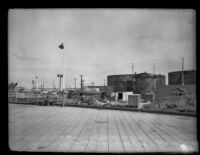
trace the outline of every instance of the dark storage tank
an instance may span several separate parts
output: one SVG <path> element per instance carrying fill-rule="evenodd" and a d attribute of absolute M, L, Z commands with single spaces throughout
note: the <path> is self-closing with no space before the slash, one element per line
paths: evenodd
<path fill-rule="evenodd" d="M 107 85 L 109 86 L 113 86 L 114 91 L 133 91 L 135 86 L 134 85 L 134 79 L 135 75 L 133 74 L 123 74 L 121 75 L 111 75 L 107 76 Z"/>
<path fill-rule="evenodd" d="M 177 71 L 175 72 L 169 72 L 168 75 L 168 85 L 181 85 L 182 83 L 182 71 Z M 184 71 L 184 83 L 185 85 L 196 84 L 196 70 L 187 70 L 189 71 Z"/>
<path fill-rule="evenodd" d="M 136 79 L 136 91 L 135 93 L 141 94 L 150 93 L 154 92 L 156 88 L 156 76 L 151 74 L 145 73 L 140 73 L 142 74 L 137 74 Z"/>
<path fill-rule="evenodd" d="M 165 76 L 163 75 L 154 75 L 146 73 L 142 73 L 138 74 L 134 73 L 136 74 L 131 74 L 113 75 L 107 76 L 107 85 L 113 87 L 113 91 L 132 91 L 135 93 L 140 93 L 138 94 L 145 93 L 150 93 L 159 87 L 165 85 Z"/>

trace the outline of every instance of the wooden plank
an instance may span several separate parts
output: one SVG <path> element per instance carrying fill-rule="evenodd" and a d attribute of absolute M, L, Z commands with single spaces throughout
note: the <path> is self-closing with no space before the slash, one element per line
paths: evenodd
<path fill-rule="evenodd" d="M 152 123 L 152 121 L 148 118 L 146 118 L 146 122 L 149 126 L 152 125 L 153 127 L 152 128 L 156 133 L 157 134 L 164 139 L 170 144 L 171 144 L 176 151 L 180 151 L 180 149 L 176 146 L 180 146 L 180 144 L 175 140 L 173 138 L 170 134 L 164 131 L 163 130 L 163 129 L 159 127 Z"/>
<path fill-rule="evenodd" d="M 115 124 L 117 128 L 118 132 L 119 135 L 123 145 L 125 152 L 135 152 L 135 151 L 134 147 L 133 147 L 131 142 L 129 138 L 124 130 L 124 129 L 123 127 L 119 116 L 121 112 L 117 111 L 115 111 L 114 116 L 115 120 Z"/>
<path fill-rule="evenodd" d="M 108 137 L 107 128 L 108 124 L 107 119 L 107 110 L 100 110 L 100 113 L 101 117 L 99 121 L 95 123 L 99 123 L 100 125 L 100 129 L 97 141 L 97 146 L 95 152 L 108 152 L 109 148 L 108 147 Z"/>
<path fill-rule="evenodd" d="M 191 135 L 187 137 L 195 138 L 196 137 L 196 118 L 194 117 L 190 118 L 192 117 L 187 117 L 183 116 L 175 117 L 169 116 L 167 117 L 163 117 L 159 118 L 163 121 L 166 121 L 165 124 L 175 129 L 176 130 L 181 131 L 187 135 L 189 134 Z M 193 137 L 194 135 L 195 137 Z"/>
<path fill-rule="evenodd" d="M 27 113 L 25 113 L 22 111 L 21 113 L 23 117 L 23 118 L 17 115 L 13 117 L 14 116 L 10 116 L 9 119 L 9 132 L 11 139 L 12 142 L 15 143 L 18 141 L 19 141 L 20 138 L 23 139 L 23 137 L 27 136 L 27 132 L 31 131 L 29 130 L 34 130 L 36 128 L 41 124 L 42 124 L 52 118 L 50 116 L 49 118 L 49 113 L 51 113 L 51 116 L 56 115 L 57 115 L 57 111 L 52 109 L 47 108 L 46 111 L 46 113 L 44 113 L 44 109 L 39 107 L 38 110 L 34 109 L 30 112 L 28 113 L 32 113 L 36 115 L 35 116 L 29 117 L 27 117 Z M 36 113 L 39 111 L 40 111 L 40 113 Z M 42 110 L 42 111 L 39 110 L 43 109 Z"/>
<path fill-rule="evenodd" d="M 15 149 L 20 149 L 19 145 L 20 146 L 23 147 L 23 144 L 27 144 L 31 138 L 32 137 L 28 137 L 30 131 L 35 131 L 33 130 L 38 131 L 34 129 L 37 129 L 38 125 L 35 125 L 34 127 L 34 121 L 35 123 L 34 119 L 36 119 L 40 117 L 41 116 L 40 114 L 37 118 L 29 119 L 27 123 L 27 121 L 20 120 L 22 121 L 16 121 L 16 123 L 13 123 L 9 124 L 9 135 L 10 133 L 9 137 L 10 137 L 9 141 L 11 145 L 10 144 L 11 149 L 13 147 Z M 29 122 L 33 122 L 30 126 L 30 123 Z M 43 117 L 42 122 L 44 119 Z M 26 117 L 26 115 L 23 116 Z M 13 119 L 11 118 L 10 118 L 11 120 Z M 47 119 L 46 117 L 45 119 Z"/>
<path fill-rule="evenodd" d="M 86 152 L 95 152 L 96 150 L 97 145 L 98 137 L 100 130 L 100 125 L 99 123 L 95 123 L 94 122 L 93 127 L 90 137 L 89 136 L 88 142 L 85 149 Z M 96 113 L 97 113 L 97 117 L 95 118 L 95 122 L 98 122 L 100 119 L 101 115 L 101 111 L 99 110 L 97 110 Z"/>
<path fill-rule="evenodd" d="M 58 126 L 61 123 L 62 119 L 60 119 L 62 115 L 62 113 L 57 113 L 57 115 L 53 117 L 54 116 L 50 116 L 48 120 L 43 123 L 42 121 L 42 123 L 38 125 L 33 128 L 29 129 L 21 138 L 16 144 L 16 147 L 20 148 L 22 150 L 37 150 L 37 148 L 41 143 L 45 141 L 45 140 L 49 135 L 48 133 L 54 128 Z"/>
<path fill-rule="evenodd" d="M 182 144 L 186 144 L 186 142 L 187 141 L 181 140 L 179 136 L 184 134 L 180 133 L 182 132 L 178 132 L 174 130 L 175 129 L 168 129 L 170 128 L 166 126 L 165 123 L 167 121 L 162 120 L 159 122 L 155 122 L 151 120 L 149 116 L 145 118 L 147 119 L 146 120 L 154 126 L 156 131 L 160 131 L 163 133 L 160 135 L 165 135 L 165 139 L 168 139 L 168 142 L 172 144 L 176 150 L 180 152 L 182 151 L 181 146 Z M 195 150 L 195 148 L 191 148 L 190 144 L 187 143 L 188 149 L 189 150 Z M 173 119 L 173 117 L 170 118 Z M 173 132 L 175 131 L 175 133 Z M 158 129 L 160 130 L 157 130 Z"/>
<path fill-rule="evenodd" d="M 183 133 L 183 132 L 178 130 L 175 128 L 170 127 L 169 125 L 163 124 L 162 125 L 163 127 L 162 128 L 165 132 L 170 133 L 168 134 L 172 136 L 171 137 L 177 141 L 178 141 L 179 145 L 180 146 L 177 146 L 179 149 L 181 144 L 187 145 L 188 149 L 190 150 L 192 149 L 193 151 L 193 147 L 194 143 L 193 144 L 194 139 L 189 138 L 192 136 L 188 136 L 189 134 L 189 133 L 187 134 Z"/>
<path fill-rule="evenodd" d="M 114 114 L 112 113 L 116 112 L 111 110 L 109 111 L 108 112 L 108 128 L 109 144 L 109 152 L 123 152 L 125 151 L 123 147 L 123 145 L 119 136 L 117 129 L 115 125 L 114 116 Z"/>
<path fill-rule="evenodd" d="M 83 119 L 79 122 L 81 123 L 73 127 L 73 131 L 72 129 L 65 137 L 61 144 L 57 146 L 59 147 L 56 148 L 56 150 L 66 151 L 70 151 L 70 149 L 71 149 L 73 145 L 76 141 L 80 135 L 82 131 L 88 123 L 88 122 L 90 119 L 92 113 L 93 115 L 94 111 L 86 109 L 84 109 L 84 113 L 81 114 L 82 118 Z"/>
<path fill-rule="evenodd" d="M 158 119 L 159 122 L 166 121 L 165 124 L 173 125 L 175 127 L 181 129 L 179 130 L 183 130 L 183 132 L 188 132 L 188 131 L 192 132 L 191 128 L 192 129 L 196 129 L 197 128 L 192 128 L 192 126 L 195 126 L 195 119 L 197 118 L 193 117 L 180 116 L 164 115 L 159 115 L 162 117 L 158 117 L 155 113 L 153 119 L 152 116 L 153 115 L 149 115 L 154 121 L 157 121 Z"/>
<path fill-rule="evenodd" d="M 83 119 L 82 120 L 82 115 L 84 115 L 85 111 L 83 109 L 79 109 L 80 111 L 74 115 L 73 116 L 70 120 L 69 118 L 71 117 L 66 116 L 67 120 L 65 121 L 67 121 L 60 131 L 59 133 L 58 131 L 56 138 L 55 136 L 53 140 L 52 138 L 51 144 L 50 142 L 46 147 L 47 150 L 60 151 L 65 151 L 65 149 L 61 149 L 61 150 L 58 149 L 59 145 L 62 145 L 62 143 L 65 143 L 66 137 L 68 135 L 70 135 L 70 133 L 74 128 L 74 127 L 78 126 Z"/>
<path fill-rule="evenodd" d="M 64 120 L 64 124 L 57 133 L 57 131 L 54 131 L 56 132 L 52 134 L 55 135 L 51 138 L 46 146 L 43 150 L 46 151 L 46 150 L 49 151 L 60 151 L 56 149 L 58 146 L 59 145 L 63 142 L 66 136 L 67 135 L 69 134 L 72 129 L 73 131 L 74 126 L 80 125 L 79 124 L 82 119 L 82 118 L 81 114 L 84 112 L 82 111 L 84 110 L 80 109 L 76 111 L 70 119 L 69 115 L 66 113 L 62 115 L 64 115 L 63 117 L 67 120 Z M 57 130 L 57 127 L 56 128 Z"/>
<path fill-rule="evenodd" d="M 129 114 L 129 118 L 130 117 L 133 119 L 135 119 L 140 120 L 139 123 L 139 125 L 143 132 L 150 137 L 152 141 L 155 141 L 153 142 L 157 144 L 155 145 L 159 148 L 158 149 L 157 151 L 166 152 L 172 152 L 176 151 L 171 144 L 167 142 L 164 138 L 160 137 L 160 135 L 156 134 L 155 130 L 154 129 L 155 127 L 150 124 L 147 124 L 146 119 L 142 119 L 141 121 L 139 117 L 141 117 L 141 115 L 135 114 L 136 115 Z"/>
<path fill-rule="evenodd" d="M 166 123 L 160 123 L 160 126 L 163 126 L 164 130 L 165 128 L 166 130 L 169 134 L 174 135 L 174 137 L 179 139 L 181 141 L 193 141 L 197 139 L 194 139 L 194 135 L 196 135 L 196 133 L 189 132 L 187 129 L 187 131 L 182 129 L 182 127 L 179 127 L 179 123 L 178 125 L 176 119 L 175 121 L 173 117 L 170 116 L 164 120 L 165 119 L 161 118 L 161 121 Z M 192 125 L 191 128 L 193 127 Z"/>
<path fill-rule="evenodd" d="M 197 151 L 197 145 L 195 125 L 196 118 L 191 117 L 166 115 L 124 111 L 106 110 L 101 110 L 71 107 L 47 107 L 43 106 L 21 105 L 9 105 L 9 145 L 16 150 L 24 151 L 65 151 L 110 152 L 123 152 L 166 151 L 182 151 L 181 145 L 186 145 L 189 151 Z"/>
<path fill-rule="evenodd" d="M 144 148 L 143 144 L 141 144 L 137 136 L 137 135 L 134 130 L 133 131 L 131 127 L 130 129 L 130 123 L 127 119 L 127 118 L 123 116 L 125 115 L 121 113 L 125 113 L 120 111 L 117 113 L 119 113 L 118 115 L 121 122 L 121 124 L 127 136 L 131 143 L 134 150 L 134 152 L 145 152 L 145 146 Z"/>
<path fill-rule="evenodd" d="M 131 129 L 132 127 L 132 130 L 134 130 L 138 136 L 137 136 L 140 142 L 141 143 L 142 143 L 145 148 L 146 151 L 155 152 L 160 151 L 160 150 L 157 146 L 155 142 L 143 131 L 141 127 L 140 128 L 138 121 L 139 123 L 140 119 L 139 120 L 135 119 L 137 120 L 133 120 L 129 117 L 131 116 L 127 114 L 129 113 L 123 113 L 126 118 L 127 116 L 127 121 L 128 119 L 130 123 L 129 124 Z"/>
<path fill-rule="evenodd" d="M 90 138 L 92 132 L 92 128 L 95 122 L 96 116 L 94 115 L 98 115 L 97 114 L 96 110 L 93 110 L 93 113 L 91 113 L 89 121 L 87 123 L 82 130 L 80 134 L 77 138 L 73 145 L 72 146 L 70 150 L 71 151 L 85 152 L 89 138 Z"/>
<path fill-rule="evenodd" d="M 79 112 L 80 114 L 81 109 L 77 109 L 77 110 L 73 112 L 74 109 L 71 110 L 72 114 L 69 115 L 69 113 L 62 113 L 61 117 L 57 118 L 56 123 L 57 124 L 51 124 L 51 126 L 48 130 L 43 136 L 44 137 L 43 140 L 38 143 L 39 144 L 34 147 L 39 148 L 41 148 L 40 151 L 54 151 L 55 146 L 54 148 L 55 142 L 57 142 L 59 140 L 59 136 L 67 126 L 73 122 L 71 121 L 76 121 L 75 118 L 75 117 Z"/>

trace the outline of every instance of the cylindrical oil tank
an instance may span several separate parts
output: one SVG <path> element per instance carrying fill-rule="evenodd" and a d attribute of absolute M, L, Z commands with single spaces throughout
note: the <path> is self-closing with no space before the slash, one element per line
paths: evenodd
<path fill-rule="evenodd" d="M 107 85 L 109 86 L 113 86 L 114 91 L 134 91 L 135 86 L 134 83 L 135 74 L 123 74 L 121 75 L 111 75 L 107 76 Z"/>
<path fill-rule="evenodd" d="M 168 75 L 168 84 L 171 85 L 181 85 L 182 83 L 182 71 L 178 71 L 174 72 L 169 72 Z M 183 75 L 184 79 L 184 85 L 195 84 L 196 84 L 196 70 L 186 70 L 188 71 L 183 71 L 184 77 Z"/>
<path fill-rule="evenodd" d="M 127 74 L 115 75 L 111 75 L 107 76 L 107 85 L 113 88 L 112 90 L 116 92 L 119 91 L 132 91 L 135 93 L 140 93 L 138 94 L 147 93 L 152 93 L 153 91 L 161 86 L 165 85 L 165 75 L 154 75 L 147 73 L 143 72 L 145 73 L 135 74 Z"/>
<path fill-rule="evenodd" d="M 156 89 L 162 86 L 165 86 L 166 84 L 166 80 L 165 75 L 158 74 L 160 75 L 156 75 Z"/>
<path fill-rule="evenodd" d="M 156 76 L 151 74 L 145 73 L 139 73 L 141 74 L 137 74 L 136 79 L 136 93 L 140 94 L 151 93 L 155 91 L 156 87 Z"/>

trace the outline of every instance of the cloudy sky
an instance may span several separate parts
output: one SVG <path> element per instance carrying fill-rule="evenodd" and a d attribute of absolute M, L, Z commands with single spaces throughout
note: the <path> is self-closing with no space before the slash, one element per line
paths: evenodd
<path fill-rule="evenodd" d="M 131 66 L 134 62 L 134 72 L 140 73 L 143 72 L 153 73 L 153 64 L 155 64 L 155 73 L 167 75 L 168 72 L 181 70 L 181 57 L 184 57 L 185 62 L 184 66 L 185 70 L 196 69 L 196 54 L 195 25 L 196 15 L 194 10 L 181 10 L 166 9 L 162 10 L 158 9 L 13 9 L 9 10 L 8 29 L 9 44 L 8 49 L 9 62 L 8 66 L 9 72 L 9 82 L 18 82 L 22 86 L 31 87 L 33 78 L 38 75 L 39 86 L 43 81 L 46 87 L 52 87 L 53 79 L 56 86 L 58 87 L 59 80 L 56 75 L 63 72 L 63 55 L 65 58 L 65 84 L 69 87 L 74 87 L 74 78 L 77 78 L 77 84 L 80 88 L 80 75 L 84 74 L 85 84 L 90 86 L 92 81 L 97 85 L 103 85 L 104 81 L 108 75 L 119 74 L 131 74 L 132 70 Z M 59 49 L 58 46 L 62 41 L 65 47 L 64 50 Z"/>

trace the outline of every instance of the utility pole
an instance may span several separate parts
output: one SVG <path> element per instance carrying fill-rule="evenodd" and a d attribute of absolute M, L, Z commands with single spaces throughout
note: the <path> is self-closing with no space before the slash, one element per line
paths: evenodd
<path fill-rule="evenodd" d="M 84 82 L 86 80 L 82 80 L 83 87 L 83 89 L 85 85 Z"/>
<path fill-rule="evenodd" d="M 53 79 L 53 90 L 55 88 L 54 81 Z"/>
<path fill-rule="evenodd" d="M 153 64 L 153 76 L 155 73 L 155 64 Z"/>
<path fill-rule="evenodd" d="M 81 85 L 80 83 L 81 86 L 81 90 L 83 87 L 83 75 L 80 75 L 81 79 Z"/>
<path fill-rule="evenodd" d="M 134 72 L 134 63 L 132 63 L 132 75 Z"/>
<path fill-rule="evenodd" d="M 38 77 L 36 75 L 35 79 L 36 77 L 36 89 L 38 93 Z"/>
<path fill-rule="evenodd" d="M 35 79 L 36 77 L 36 103 L 37 105 L 38 95 L 38 77 L 36 75 Z"/>
<path fill-rule="evenodd" d="M 133 86 L 134 87 L 133 85 L 135 85 L 134 81 L 135 83 L 134 70 L 134 63 L 132 63 L 132 77 L 131 88 L 134 92 L 133 88 L 134 90 Z"/>
<path fill-rule="evenodd" d="M 184 87 L 184 57 L 182 57 L 182 84 Z"/>
<path fill-rule="evenodd" d="M 102 79 L 104 80 L 104 85 L 105 87 L 105 83 L 106 79 Z"/>
<path fill-rule="evenodd" d="M 59 77 L 59 91 L 61 91 L 61 78 L 64 76 L 62 74 L 58 74 L 57 77 Z"/>
<path fill-rule="evenodd" d="M 75 86 L 75 91 L 76 89 L 76 80 L 78 79 L 74 78 Z"/>
<path fill-rule="evenodd" d="M 35 87 L 35 82 L 36 81 L 32 80 L 32 89 L 36 88 Z"/>

